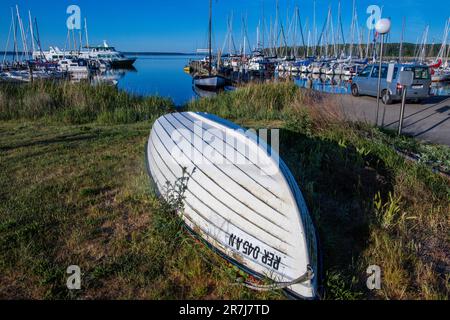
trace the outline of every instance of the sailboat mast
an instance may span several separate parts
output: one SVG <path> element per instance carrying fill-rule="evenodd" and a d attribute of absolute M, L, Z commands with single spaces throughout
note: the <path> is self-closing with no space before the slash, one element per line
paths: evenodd
<path fill-rule="evenodd" d="M 211 76 L 212 72 L 212 0 L 210 0 L 209 3 L 209 37 L 208 41 L 209 57 L 209 64 L 208 68 L 209 76 Z"/>
<path fill-rule="evenodd" d="M 85 33 L 86 43 L 86 47 L 89 48 L 89 40 L 88 31 L 87 18 L 83 19 L 85 20 Z"/>
<path fill-rule="evenodd" d="M 38 48 L 42 59 L 43 57 L 46 61 L 46 58 L 42 50 L 42 48 L 40 38 L 39 30 L 38 25 L 37 18 L 35 18 L 35 25 L 37 41 Z"/>
<path fill-rule="evenodd" d="M 279 35 L 278 31 L 279 15 L 279 0 L 277 0 L 276 3 L 276 12 L 274 26 L 274 38 L 275 48 L 275 52 L 278 57 L 279 53 Z"/>
<path fill-rule="evenodd" d="M 74 30 L 76 29 L 72 29 L 73 46 L 73 48 L 74 53 L 77 49 L 77 44 L 75 35 L 75 31 Z"/>
<path fill-rule="evenodd" d="M 352 15 L 351 30 L 351 34 L 350 53 L 350 57 L 354 56 L 353 55 L 353 50 L 355 39 L 355 4 L 355 0 L 353 0 Z"/>
<path fill-rule="evenodd" d="M 16 11 L 17 15 L 18 23 L 20 30 L 22 42 L 22 47 L 24 52 L 22 53 L 22 57 L 29 54 L 28 49 L 26 44 L 26 40 L 25 31 L 23 25 L 22 19 L 21 19 L 18 5 L 16 5 Z"/>
<path fill-rule="evenodd" d="M 303 48 L 305 48 L 306 44 L 305 45 L 305 40 L 304 36 L 302 20 L 301 19 L 300 10 L 298 6 L 297 7 L 297 14 L 299 22 L 299 26 L 301 35 Z M 306 54 L 305 55 L 306 57 Z"/>
<path fill-rule="evenodd" d="M 79 47 L 78 45 L 79 49 L 79 54 L 81 53 L 82 47 L 82 33 L 80 29 L 79 32 Z"/>
<path fill-rule="evenodd" d="M 9 31 L 8 36 L 4 53 L 2 64 L 0 69 L 2 70 L 5 65 L 8 51 L 11 35 L 11 34 L 13 31 L 13 23 L 11 22 Z"/>
<path fill-rule="evenodd" d="M 339 0 L 338 5 L 337 23 L 336 32 L 337 32 L 336 35 L 337 55 L 338 58 L 340 54 L 340 34 L 339 29 L 340 31 L 341 12 L 341 3 Z"/>
<path fill-rule="evenodd" d="M 260 47 L 260 29 L 261 21 L 259 21 L 257 28 L 257 39 L 256 46 L 255 50 L 258 50 Z"/>
<path fill-rule="evenodd" d="M 443 50 L 446 51 L 447 51 L 445 65 L 445 67 L 448 67 L 448 62 L 450 54 L 450 45 L 447 43 L 447 39 L 446 41 L 446 49 Z M 448 34 L 450 27 L 450 17 L 447 22 L 447 38 L 448 40 Z M 444 54 L 445 56 L 445 51 Z"/>
<path fill-rule="evenodd" d="M 29 11 L 29 21 L 31 37 L 32 47 L 32 55 L 34 54 L 35 50 L 35 44 L 34 33 L 33 24 L 32 20 L 31 11 Z"/>
<path fill-rule="evenodd" d="M 20 61 L 19 60 L 18 46 L 17 41 L 17 29 L 16 22 L 14 14 L 13 8 L 11 8 L 11 14 L 13 27 L 14 41 L 14 49 L 16 58 L 16 62 Z"/>
<path fill-rule="evenodd" d="M 262 31 L 262 50 L 264 54 L 265 46 L 265 17 L 264 2 L 265 1 L 261 0 L 262 18 L 261 33 Z"/>
<path fill-rule="evenodd" d="M 366 59 L 370 58 L 369 57 L 370 43 L 371 38 L 370 40 L 371 36 L 371 31 L 372 30 L 368 29 L 367 37 L 366 52 Z"/>
<path fill-rule="evenodd" d="M 405 27 L 405 17 L 403 17 L 403 22 L 401 38 L 400 44 L 399 55 L 399 60 L 400 64 L 402 62 L 403 46 L 404 37 Z"/>
<path fill-rule="evenodd" d="M 316 20 L 316 1 L 314 1 L 313 4 L 313 32 L 312 36 L 313 46 L 313 52 L 315 56 L 316 54 Z"/>

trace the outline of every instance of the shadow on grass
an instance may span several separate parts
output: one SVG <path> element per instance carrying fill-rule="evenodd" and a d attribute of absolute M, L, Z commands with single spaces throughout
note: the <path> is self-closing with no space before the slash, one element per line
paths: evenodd
<path fill-rule="evenodd" d="M 24 143 L 13 144 L 13 145 L 0 146 L 0 151 L 9 151 L 17 149 L 29 147 L 44 146 L 54 144 L 63 143 L 78 142 L 92 140 L 98 138 L 98 135 L 89 134 L 83 133 L 76 133 L 78 134 L 63 135 L 48 139 L 40 140 Z"/>
<path fill-rule="evenodd" d="M 280 130 L 280 154 L 292 172 L 301 188 L 319 232 L 323 262 L 323 274 L 336 270 L 345 270 L 343 274 L 349 281 L 354 277 L 363 281 L 365 274 L 361 274 L 361 267 L 354 264 L 366 247 L 369 238 L 370 226 L 374 221 L 374 207 L 373 202 L 375 195 L 379 192 L 384 199 L 393 189 L 392 182 L 393 178 L 382 159 L 364 150 L 358 150 L 354 147 L 328 140 L 313 138 L 303 134 L 284 129 Z"/>

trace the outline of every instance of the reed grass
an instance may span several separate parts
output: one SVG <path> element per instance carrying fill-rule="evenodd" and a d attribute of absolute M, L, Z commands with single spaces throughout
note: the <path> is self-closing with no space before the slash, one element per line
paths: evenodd
<path fill-rule="evenodd" d="M 61 82 L 37 81 L 31 84 L 23 85 L 0 84 L 0 120 L 40 120 L 68 124 L 80 124 L 96 122 L 102 124 L 124 124 L 147 120 L 174 108 L 173 102 L 169 99 L 157 96 L 145 97 L 129 94 L 114 87 L 102 84 L 94 87 L 87 83 L 74 84 L 69 82 Z"/>
<path fill-rule="evenodd" d="M 333 97 L 299 89 L 294 84 L 280 83 L 267 85 L 251 85 L 238 91 L 192 102 L 187 106 L 189 110 L 214 113 L 247 126 L 262 128 L 281 128 L 281 155 L 293 172 L 304 193 L 320 233 L 324 258 L 325 278 L 325 299 L 358 299 L 362 298 L 397 299 L 449 299 L 448 271 L 450 264 L 450 240 L 447 235 L 450 224 L 450 186 L 449 179 L 431 171 L 437 167 L 449 174 L 450 147 L 428 144 L 406 137 L 398 137 L 391 132 L 382 131 L 367 124 L 348 122 Z M 366 286 L 366 268 L 371 265 L 380 265 L 383 275 L 381 291 L 369 291 Z M 396 152 L 399 150 L 420 155 L 420 162 L 410 162 Z"/>

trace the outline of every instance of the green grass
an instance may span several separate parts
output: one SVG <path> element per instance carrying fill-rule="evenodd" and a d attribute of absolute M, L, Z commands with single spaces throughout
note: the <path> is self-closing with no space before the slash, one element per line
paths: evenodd
<path fill-rule="evenodd" d="M 127 95 L 112 88 L 92 88 L 82 85 L 35 85 L 28 87 L 0 89 L 0 298 L 91 299 L 278 299 L 283 297 L 279 292 L 256 293 L 234 284 L 242 275 L 186 232 L 170 206 L 157 199 L 150 188 L 144 162 L 144 147 L 153 122 L 159 115 L 172 109 L 173 104 L 169 101 Z M 281 154 L 299 183 L 319 231 L 324 261 L 324 299 L 447 299 L 449 295 L 448 276 L 449 256 L 450 180 L 432 172 L 427 163 L 409 162 L 395 152 L 394 147 L 422 153 L 437 163 L 444 163 L 450 154 L 447 147 L 421 144 L 408 138 L 399 138 L 366 125 L 347 123 L 341 119 L 331 103 L 321 96 L 300 90 L 289 84 L 249 86 L 234 93 L 190 103 L 187 109 L 214 113 L 250 128 L 281 128 Z M 23 101 L 36 87 L 49 96 L 71 92 L 85 92 L 91 102 L 83 107 L 75 100 L 57 99 L 51 104 L 39 102 L 29 109 Z M 74 264 L 79 265 L 83 273 L 81 292 L 70 292 L 65 288 L 66 268 Z M 383 274 L 381 291 L 369 292 L 365 286 L 367 266 L 380 265 Z M 112 116 L 120 109 L 122 98 L 135 116 L 122 118 Z M 63 115 L 73 108 L 81 110 L 75 120 L 64 121 Z M 16 110 L 3 106 L 22 100 Z"/>
<path fill-rule="evenodd" d="M 438 167 L 443 171 L 449 171 L 450 147 L 425 144 L 407 137 L 399 137 L 364 124 L 346 122 L 337 107 L 326 97 L 313 92 L 299 89 L 290 83 L 248 86 L 235 93 L 192 102 L 186 107 L 191 110 L 214 113 L 247 127 L 256 128 L 281 128 L 280 154 L 292 171 L 304 193 L 319 230 L 324 259 L 325 284 L 325 297 L 331 299 L 345 298 L 446 299 L 449 295 L 448 275 L 450 244 L 448 233 L 450 218 L 450 186 L 449 179 L 434 173 L 432 169 Z M 369 292 L 365 285 L 367 267 L 375 264 L 381 267 L 383 275 L 382 290 L 377 292 Z M 419 163 L 407 161 L 395 151 L 419 154 L 421 159 Z"/>
<path fill-rule="evenodd" d="M 69 82 L 42 82 L 38 81 L 30 85 L 22 86 L 0 83 L 0 120 L 44 120 L 48 123 L 71 124 L 97 123 L 102 124 L 125 124 L 148 120 L 156 114 L 172 109 L 174 105 L 170 99 L 154 96 L 146 98 L 129 94 L 107 85 L 92 86 L 87 83 L 73 84 Z"/>
<path fill-rule="evenodd" d="M 279 294 L 259 295 L 234 285 L 237 273 L 219 258 L 185 232 L 180 222 L 169 208 L 159 201 L 151 191 L 144 163 L 144 146 L 151 127 L 150 121 L 127 125 L 46 126 L 20 123 L 1 123 L 0 148 L 1 152 L 0 195 L 0 298 L 42 298 L 51 299 L 82 298 L 141 299 L 252 298 L 279 297 Z M 65 286 L 67 266 L 76 264 L 82 268 L 82 291 L 70 293 Z"/>

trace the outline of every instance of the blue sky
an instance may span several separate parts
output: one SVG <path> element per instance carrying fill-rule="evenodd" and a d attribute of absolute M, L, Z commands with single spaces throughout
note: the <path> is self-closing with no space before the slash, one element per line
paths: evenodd
<path fill-rule="evenodd" d="M 104 38 L 123 51 L 151 51 L 194 52 L 196 48 L 206 47 L 208 0 L 124 0 L 120 1 L 102 0 L 2 0 L 0 4 L 0 50 L 4 49 L 10 26 L 10 8 L 18 4 L 25 21 L 29 9 L 38 20 L 41 38 L 44 48 L 53 45 L 64 47 L 67 33 L 66 22 L 68 16 L 65 11 L 69 5 L 75 4 L 81 7 L 82 19 L 88 18 L 90 44 L 101 43 Z M 393 21 L 391 40 L 399 41 L 403 16 L 406 16 L 407 25 L 406 40 L 415 43 L 422 33 L 426 25 L 430 24 L 429 42 L 441 40 L 446 19 L 450 16 L 450 6 L 446 5 L 440 0 L 398 0 L 394 1 L 382 0 L 356 0 L 360 26 L 364 25 L 367 18 L 366 8 L 373 4 L 383 6 L 383 17 L 390 17 Z M 256 26 L 261 16 L 263 2 L 267 21 L 275 15 L 275 0 L 214 0 L 214 31 L 216 47 L 221 47 L 226 33 L 227 16 L 233 11 L 234 17 L 234 34 L 236 42 L 240 42 L 242 16 L 246 16 L 248 21 L 248 32 L 252 43 L 256 42 Z M 312 24 L 313 0 L 280 0 L 280 15 L 285 21 L 288 7 L 292 9 L 296 4 L 300 6 L 302 20 L 305 24 L 307 17 Z M 326 17 L 328 5 L 331 5 L 336 16 L 338 0 L 316 0 L 318 29 L 320 29 Z M 352 0 L 341 0 L 345 33 L 348 38 L 351 17 Z"/>

